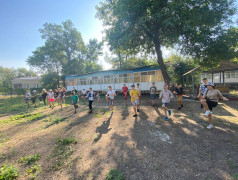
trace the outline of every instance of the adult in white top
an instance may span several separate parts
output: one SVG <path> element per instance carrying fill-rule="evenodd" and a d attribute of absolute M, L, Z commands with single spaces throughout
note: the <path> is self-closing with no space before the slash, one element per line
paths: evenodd
<path fill-rule="evenodd" d="M 109 90 L 106 95 L 107 107 L 110 103 L 111 115 L 113 115 L 113 108 L 114 102 L 114 98 L 116 95 L 115 91 L 113 89 L 112 91 L 112 86 L 109 86 Z"/>

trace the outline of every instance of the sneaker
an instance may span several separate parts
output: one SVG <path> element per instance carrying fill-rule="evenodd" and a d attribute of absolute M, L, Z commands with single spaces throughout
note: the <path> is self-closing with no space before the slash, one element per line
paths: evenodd
<path fill-rule="evenodd" d="M 168 115 L 171 116 L 172 112 L 171 110 L 168 110 Z"/>
<path fill-rule="evenodd" d="M 209 110 L 205 112 L 204 115 L 207 116 L 210 114 L 212 114 L 212 112 L 213 111 Z"/>
<path fill-rule="evenodd" d="M 133 116 L 133 117 L 137 117 L 139 115 L 136 114 L 134 115 Z"/>
<path fill-rule="evenodd" d="M 168 117 L 164 117 L 163 120 L 168 120 Z"/>
<path fill-rule="evenodd" d="M 111 117 L 113 114 L 113 112 L 111 112 Z"/>
<path fill-rule="evenodd" d="M 91 110 L 87 113 L 92 113 L 92 110 Z"/>
<path fill-rule="evenodd" d="M 207 125 L 207 129 L 211 129 L 215 127 L 213 125 L 209 125 L 208 127 Z"/>
<path fill-rule="evenodd" d="M 152 106 L 155 107 L 154 103 Z"/>
<path fill-rule="evenodd" d="M 107 103 L 106 106 L 109 106 L 109 103 Z"/>
<path fill-rule="evenodd" d="M 178 110 L 181 110 L 181 107 L 179 107 Z"/>

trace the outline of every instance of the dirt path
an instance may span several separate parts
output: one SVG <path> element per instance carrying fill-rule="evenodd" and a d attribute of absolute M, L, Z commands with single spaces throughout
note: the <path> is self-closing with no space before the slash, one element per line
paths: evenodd
<path fill-rule="evenodd" d="M 134 180 L 183 179 L 234 179 L 235 175 L 238 171 L 238 113 L 237 108 L 238 102 L 229 102 L 226 104 L 220 104 L 214 111 L 216 128 L 212 130 L 206 130 L 208 123 L 203 115 L 198 102 L 187 100 L 184 103 L 185 108 L 181 111 L 176 110 L 176 103 L 173 101 L 171 105 L 172 113 L 171 118 L 167 121 L 162 120 L 162 109 L 150 107 L 150 100 L 147 96 L 142 100 L 141 111 L 137 118 L 132 118 L 132 106 L 125 107 L 120 96 L 115 101 L 116 109 L 112 117 L 104 103 L 94 103 L 94 114 L 87 114 L 87 105 L 81 105 L 77 114 L 74 115 L 72 107 L 66 107 L 61 111 L 57 108 L 53 110 L 43 108 L 37 111 L 42 113 L 42 117 L 33 121 L 15 124 L 11 123 L 0 124 L 0 135 L 9 138 L 0 145 L 0 165 L 7 161 L 9 164 L 13 164 L 19 168 L 20 173 L 19 179 L 27 179 L 25 171 L 26 167 L 19 164 L 18 161 L 22 156 L 29 156 L 38 153 L 42 155 L 38 163 L 41 170 L 36 174 L 36 179 L 93 179 L 98 180 L 105 179 L 106 175 L 110 169 L 118 169 L 125 175 L 125 179 Z M 62 139 L 67 137 L 72 137 L 77 140 L 77 144 L 69 144 L 70 155 L 62 159 L 59 159 L 60 154 L 54 155 L 57 148 L 57 139 Z M 62 165 L 55 167 L 56 162 L 63 161 Z M 2 117 L 1 120 L 8 119 L 10 117 Z"/>

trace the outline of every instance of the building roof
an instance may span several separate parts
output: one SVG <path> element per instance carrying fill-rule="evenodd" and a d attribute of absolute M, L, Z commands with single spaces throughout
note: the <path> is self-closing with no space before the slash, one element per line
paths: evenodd
<path fill-rule="evenodd" d="M 217 73 L 221 72 L 234 70 L 238 69 L 238 64 L 236 63 L 225 61 L 224 61 L 216 68 L 211 69 L 207 71 L 204 72 L 211 73 Z"/>

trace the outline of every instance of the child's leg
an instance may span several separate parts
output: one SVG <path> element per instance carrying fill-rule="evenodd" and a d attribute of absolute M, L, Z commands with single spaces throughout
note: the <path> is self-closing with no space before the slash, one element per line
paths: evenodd
<path fill-rule="evenodd" d="M 60 97 L 59 102 L 61 106 L 61 110 L 62 108 L 62 99 Z"/>
<path fill-rule="evenodd" d="M 202 98 L 201 103 L 204 107 L 205 111 L 208 111 L 209 109 L 209 108 L 205 99 L 203 99 Z"/>
<path fill-rule="evenodd" d="M 137 114 L 136 110 L 136 106 L 133 106 L 134 112 L 136 114 Z"/>
<path fill-rule="evenodd" d="M 111 107 L 111 111 L 113 112 L 113 105 L 109 106 Z"/>
<path fill-rule="evenodd" d="M 213 125 L 212 116 L 212 114 L 209 114 L 208 117 L 210 125 Z"/>

